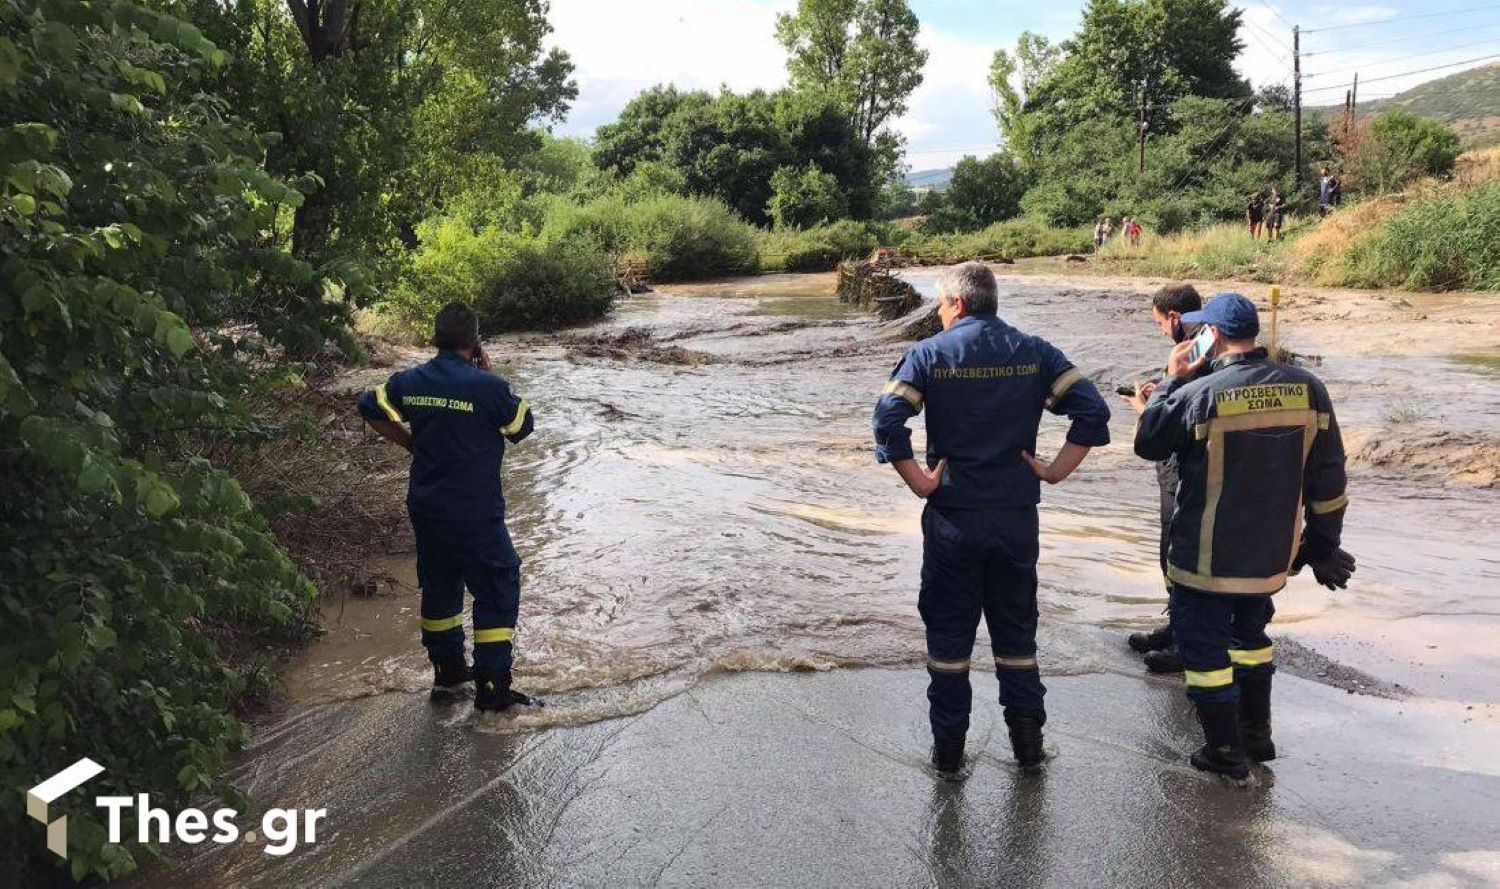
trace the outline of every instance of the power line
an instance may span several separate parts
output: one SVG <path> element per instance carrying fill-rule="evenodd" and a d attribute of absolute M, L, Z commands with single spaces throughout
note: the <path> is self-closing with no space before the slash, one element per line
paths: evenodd
<path fill-rule="evenodd" d="M 1271 12 L 1279 20 L 1288 27 L 1294 27 L 1293 23 L 1288 20 L 1273 6 L 1265 2 L 1259 2 L 1256 4 Z"/>
<path fill-rule="evenodd" d="M 1281 49 L 1289 53 L 1291 48 L 1290 46 L 1270 32 L 1251 21 L 1247 20 L 1241 20 L 1243 24 L 1270 39 Z"/>
<path fill-rule="evenodd" d="M 1328 26 L 1320 28 L 1304 29 L 1302 33 L 1307 34 L 1336 30 L 1387 24 L 1416 19 L 1421 19 L 1444 16 L 1450 16 L 1459 14 L 1500 8 L 1500 3 L 1481 6 L 1436 12 L 1399 16 L 1390 18 Z"/>
<path fill-rule="evenodd" d="M 1494 59 L 1500 58 L 1500 54 L 1485 56 L 1436 66 L 1377 77 L 1370 78 L 1365 82 L 1377 82 L 1461 66 L 1469 65 Z M 1344 89 L 1344 85 L 1337 85 L 1306 90 L 1303 92 L 1316 92 L 1337 89 Z"/>
<path fill-rule="evenodd" d="M 1470 33 L 1500 27 L 1500 21 L 1408 36 L 1394 39 L 1362 44 L 1334 49 L 1301 53 L 1304 58 L 1331 54 L 1352 52 L 1367 49 L 1378 48 L 1398 44 L 1406 44 L 1416 42 L 1430 38 L 1444 36 L 1459 33 Z"/>
<path fill-rule="evenodd" d="M 1249 36 L 1266 49 L 1271 55 L 1276 55 L 1279 49 L 1283 50 L 1277 59 L 1276 64 L 1285 64 L 1287 59 L 1291 52 L 1291 48 L 1283 44 L 1278 47 L 1274 47 L 1263 40 L 1253 32 L 1247 32 Z M 1265 33 L 1263 29 L 1257 28 L 1255 30 Z"/>
<path fill-rule="evenodd" d="M 1478 46 L 1493 45 L 1493 39 L 1489 39 L 1418 53 L 1386 59 L 1336 70 L 1304 74 L 1303 78 L 1316 77 L 1323 77 L 1332 74 L 1343 74 L 1395 63 L 1421 57 L 1441 54 Z"/>

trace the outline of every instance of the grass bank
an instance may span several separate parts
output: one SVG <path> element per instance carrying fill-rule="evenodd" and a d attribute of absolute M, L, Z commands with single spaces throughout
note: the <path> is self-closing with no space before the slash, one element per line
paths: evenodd
<path fill-rule="evenodd" d="M 1327 218 L 1292 221 L 1282 242 L 1252 239 L 1245 224 L 1225 224 L 1167 236 L 1146 235 L 1135 248 L 1117 239 L 1098 252 L 1094 268 L 1116 273 L 1178 278 L 1213 278 L 1420 291 L 1463 290 L 1500 291 L 1500 148 L 1464 156 L 1451 180 L 1421 182 L 1402 192 L 1348 205 Z"/>

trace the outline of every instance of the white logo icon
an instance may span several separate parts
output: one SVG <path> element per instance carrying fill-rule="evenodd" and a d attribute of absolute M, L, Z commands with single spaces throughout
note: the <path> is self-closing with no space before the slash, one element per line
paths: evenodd
<path fill-rule="evenodd" d="M 67 816 L 60 816 L 54 821 L 49 819 L 48 806 L 54 801 L 105 771 L 104 767 L 88 758 L 83 758 L 26 792 L 27 812 L 29 816 L 47 826 L 47 848 L 60 857 L 67 858 Z"/>

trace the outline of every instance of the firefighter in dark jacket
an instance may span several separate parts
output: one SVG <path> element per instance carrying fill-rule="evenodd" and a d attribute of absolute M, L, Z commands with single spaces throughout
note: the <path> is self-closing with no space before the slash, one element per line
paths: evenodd
<path fill-rule="evenodd" d="M 492 368 L 481 346 L 477 315 L 464 303 L 450 303 L 436 315 L 433 343 L 439 353 L 426 363 L 395 374 L 359 399 L 359 412 L 378 433 L 412 453 L 407 505 L 417 545 L 417 569 L 421 593 L 421 637 L 435 670 L 433 699 L 455 698 L 472 680 L 477 710 L 498 711 L 535 702 L 511 688 L 512 648 L 519 603 L 520 561 L 507 530 L 500 472 L 507 442 L 518 443 L 534 430 L 531 409 Z M 466 660 L 463 621 L 465 587 L 473 598 L 473 666 Z"/>
<path fill-rule="evenodd" d="M 1195 767 L 1243 781 L 1248 775 L 1248 760 L 1263 762 L 1275 757 L 1269 716 L 1274 647 L 1265 630 L 1274 612 L 1272 597 L 1306 563 L 1329 589 L 1346 585 L 1354 561 L 1339 548 L 1347 499 L 1344 450 L 1330 399 L 1322 382 L 1303 369 L 1273 362 L 1255 341 L 1260 326 L 1254 305 L 1240 294 L 1221 294 L 1181 320 L 1211 326 L 1216 340 L 1210 352 L 1191 362 L 1192 340 L 1179 344 L 1170 354 L 1167 379 L 1153 395 L 1137 426 L 1134 451 L 1143 458 L 1158 461 L 1177 455 L 1180 476 L 1168 558 L 1173 631 L 1183 659 L 1188 696 L 1195 704 L 1207 743 L 1190 758 Z M 1205 361 L 1213 364 L 1210 375 L 1193 379 Z"/>
<path fill-rule="evenodd" d="M 1107 445 L 1109 410 L 1092 383 L 1051 344 L 1011 327 L 997 317 L 997 283 L 991 270 L 973 261 L 948 269 L 939 282 L 939 312 L 945 331 L 912 346 L 894 372 L 874 412 L 877 460 L 892 465 L 915 494 L 928 500 L 922 521 L 924 544 L 919 610 L 925 624 L 934 766 L 945 778 L 960 778 L 971 704 L 969 665 L 981 614 L 987 622 L 1013 752 L 1022 766 L 1034 767 L 1044 760 L 1042 730 L 1045 714 L 1036 648 L 1039 484 L 1060 482 L 1076 468 L 1091 447 Z M 1062 451 L 1049 463 L 1033 456 L 1042 411 L 1068 415 L 1072 422 Z M 928 451 L 925 467 L 915 461 L 906 422 L 925 409 Z"/>
<path fill-rule="evenodd" d="M 1175 345 L 1197 334 L 1196 325 L 1185 325 L 1182 321 L 1183 315 L 1202 309 L 1202 300 L 1196 289 L 1190 284 L 1172 284 L 1161 288 L 1152 298 L 1152 320 Z M 1183 669 L 1180 655 L 1173 639 L 1170 620 L 1164 626 L 1147 633 L 1132 633 L 1127 640 L 1129 647 L 1144 655 L 1144 663 L 1152 673 L 1180 673 Z M 1176 455 L 1155 463 L 1159 492 L 1159 561 L 1164 580 L 1166 576 L 1172 517 L 1175 512 L 1178 477 Z M 1137 415 L 1141 414 L 1160 381 L 1140 383 L 1125 399 Z M 1171 587 L 1170 581 L 1166 581 L 1168 594 Z"/>

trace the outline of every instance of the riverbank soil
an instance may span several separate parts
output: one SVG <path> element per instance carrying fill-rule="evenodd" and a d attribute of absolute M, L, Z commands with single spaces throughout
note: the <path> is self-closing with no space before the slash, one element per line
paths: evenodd
<path fill-rule="evenodd" d="M 1185 765 L 1199 737 L 1179 681 L 1149 678 L 1123 645 L 1126 631 L 1156 626 L 1166 600 L 1157 565 L 1157 497 L 1153 469 L 1130 452 L 1134 415 L 1116 398 L 1112 436 L 1066 484 L 1043 491 L 1040 656 L 1050 685 L 1048 737 L 1059 753 L 1040 778 L 1013 771 L 989 676 L 977 672 L 973 775 L 962 785 L 937 784 L 927 769 L 922 626 L 916 613 L 922 505 L 873 456 L 868 419 L 877 394 L 907 346 L 901 320 L 885 323 L 834 299 L 832 275 L 778 276 L 678 287 L 626 300 L 609 320 L 580 331 L 500 337 L 486 348 L 536 413 L 537 433 L 506 456 L 509 524 L 525 562 L 516 682 L 549 704 L 511 717 L 477 717 L 468 703 L 436 709 L 425 700 L 430 674 L 419 645 L 413 557 L 397 552 L 371 568 L 392 579 L 375 598 L 333 597 L 323 604 L 327 635 L 287 665 L 285 710 L 265 720 L 235 779 L 258 805 L 327 808 L 319 842 L 279 859 L 247 844 L 197 849 L 182 872 L 151 871 L 140 885 L 1023 885 L 1471 886 L 1500 884 L 1500 655 L 1500 491 L 1495 484 L 1500 425 L 1500 319 L 1493 299 L 1285 290 L 1279 335 L 1328 382 L 1351 453 L 1346 547 L 1361 560 L 1351 589 L 1334 594 L 1299 576 L 1277 598 L 1277 761 L 1248 789 L 1227 788 Z M 1149 318 L 1150 281 L 1058 277 L 1039 268 L 1000 267 L 1002 317 L 1057 344 L 1107 394 L 1157 373 L 1169 347 Z M 1044 417 L 1039 451 L 1056 451 L 1066 424 Z M 902 273 L 930 301 L 939 269 Z M 1265 285 L 1235 287 L 1264 302 Z"/>

